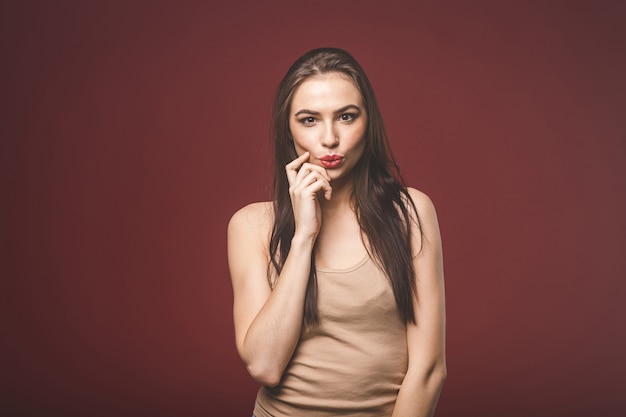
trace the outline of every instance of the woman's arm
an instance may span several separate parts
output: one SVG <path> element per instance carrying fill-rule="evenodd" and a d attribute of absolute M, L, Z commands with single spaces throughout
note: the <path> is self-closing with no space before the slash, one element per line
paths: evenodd
<path fill-rule="evenodd" d="M 294 238 L 291 249 L 280 276 L 277 280 L 273 290 L 269 286 L 267 275 L 269 260 L 267 245 L 271 223 L 271 214 L 261 212 L 271 212 L 270 204 L 263 205 L 257 204 L 242 208 L 231 218 L 228 230 L 228 257 L 234 296 L 234 323 L 237 349 L 251 376 L 261 384 L 269 386 L 277 385 L 298 341 L 303 319 L 304 297 L 309 276 L 311 254 L 313 243 Z"/>
<path fill-rule="evenodd" d="M 413 241 L 418 253 L 414 258 L 417 295 L 414 294 L 414 300 L 416 323 L 407 325 L 407 338 L 409 357 L 408 370 L 399 392 L 392 417 L 425 417 L 433 415 L 446 377 L 445 346 L 445 301 L 441 239 L 435 209 L 431 201 L 425 194 L 413 189 L 408 189 L 418 209 L 423 238 L 420 242 L 420 232 L 416 225 L 413 229 Z"/>
<path fill-rule="evenodd" d="M 270 203 L 249 205 L 238 212 L 231 218 L 228 230 L 228 259 L 234 295 L 234 318 L 237 349 L 251 376 L 263 385 L 274 386 L 278 384 L 298 342 L 303 321 L 305 295 L 309 277 L 312 251 L 321 223 L 321 216 L 318 193 L 324 194 L 329 200 L 331 193 L 328 174 L 323 168 L 306 163 L 309 155 L 305 153 L 285 167 L 290 185 L 290 195 L 294 214 L 295 228 L 290 250 L 272 290 L 268 282 L 268 268 L 270 258 L 268 246 L 271 226 L 275 218 Z"/>

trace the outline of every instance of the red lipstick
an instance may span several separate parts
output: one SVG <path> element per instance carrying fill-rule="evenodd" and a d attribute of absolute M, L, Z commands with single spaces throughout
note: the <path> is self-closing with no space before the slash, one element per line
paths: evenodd
<path fill-rule="evenodd" d="M 326 155 L 320 158 L 321 164 L 326 168 L 333 168 L 338 166 L 342 163 L 343 159 L 343 156 L 342 156 L 334 154 L 332 155 Z"/>

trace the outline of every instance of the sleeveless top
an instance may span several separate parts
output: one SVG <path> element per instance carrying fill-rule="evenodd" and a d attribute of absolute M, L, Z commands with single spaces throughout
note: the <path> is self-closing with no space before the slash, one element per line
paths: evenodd
<path fill-rule="evenodd" d="M 279 417 L 288 416 L 323 417 L 340 416 L 379 417 L 391 415 L 399 389 L 407 370 L 408 356 L 406 337 L 406 326 L 401 320 L 390 283 L 386 276 L 368 256 L 355 266 L 341 270 L 317 269 L 319 325 L 310 327 L 303 326 L 299 342 L 279 384 L 275 387 L 262 387 L 258 393 L 254 410 L 255 417 Z"/>

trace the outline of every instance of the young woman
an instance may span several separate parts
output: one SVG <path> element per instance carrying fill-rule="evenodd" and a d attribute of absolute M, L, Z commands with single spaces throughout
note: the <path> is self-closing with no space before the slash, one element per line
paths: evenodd
<path fill-rule="evenodd" d="M 274 104 L 273 129 L 276 163 L 273 201 L 250 204 L 233 215 L 228 227 L 228 257 L 234 293 L 234 317 L 237 349 L 251 376 L 263 386 L 257 396 L 254 412 L 256 417 L 301 416 L 432 416 L 446 376 L 444 290 L 441 243 L 435 210 L 428 196 L 404 185 L 390 151 L 374 92 L 362 68 L 348 52 L 339 49 L 325 48 L 309 51 L 292 65 L 279 86 Z"/>

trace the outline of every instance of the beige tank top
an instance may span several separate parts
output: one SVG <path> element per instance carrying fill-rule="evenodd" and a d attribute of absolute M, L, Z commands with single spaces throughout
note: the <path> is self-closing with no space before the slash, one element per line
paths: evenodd
<path fill-rule="evenodd" d="M 254 411 L 255 417 L 331 417 L 342 416 L 379 417 L 391 415 L 399 389 L 408 366 L 408 357 L 405 326 L 400 317 L 389 281 L 384 274 L 368 256 L 354 267 L 342 270 L 317 269 L 320 325 L 303 329 L 299 343 L 279 385 L 273 388 L 263 387 L 258 392 Z"/>

